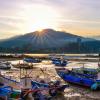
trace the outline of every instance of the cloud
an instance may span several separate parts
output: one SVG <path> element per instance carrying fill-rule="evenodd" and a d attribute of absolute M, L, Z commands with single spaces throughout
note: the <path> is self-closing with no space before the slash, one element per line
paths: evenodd
<path fill-rule="evenodd" d="M 65 22 L 70 23 L 76 23 L 89 24 L 100 24 L 100 19 L 99 21 L 95 21 L 85 20 L 77 20 L 65 19 L 60 19 L 60 22 L 67 23 Z"/>
<path fill-rule="evenodd" d="M 17 31 L 16 34 L 18 34 L 17 32 L 19 31 L 20 34 L 20 32 L 25 30 L 24 25 L 25 23 L 26 25 L 28 20 L 28 22 L 32 22 L 34 20 L 34 16 L 37 17 L 34 15 L 34 11 L 37 10 L 38 12 L 36 13 L 39 13 L 40 8 L 44 8 L 46 9 L 50 8 L 52 12 L 55 12 L 57 16 L 56 16 L 53 18 L 49 17 L 50 22 L 53 24 L 58 24 L 58 27 L 62 27 L 66 29 L 66 27 L 70 28 L 71 30 L 71 27 L 75 27 L 72 32 L 77 31 L 79 33 L 77 29 L 81 30 L 82 29 L 87 30 L 89 27 L 89 32 L 93 32 L 91 30 L 93 29 L 99 32 L 100 22 L 100 12 L 99 14 L 100 8 L 100 0 L 0 0 L 0 31 L 6 30 L 4 31 L 7 32 L 8 30 L 10 34 L 12 30 L 13 31 Z M 45 12 L 41 11 L 41 15 L 43 13 Z M 50 16 L 52 15 L 48 15 L 46 16 Z M 36 5 L 37 7 L 37 8 L 35 7 Z M 76 30 L 75 29 L 76 27 Z"/>

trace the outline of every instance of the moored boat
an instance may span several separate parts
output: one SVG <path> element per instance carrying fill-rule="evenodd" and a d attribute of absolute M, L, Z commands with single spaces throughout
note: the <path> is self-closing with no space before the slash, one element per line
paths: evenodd
<path fill-rule="evenodd" d="M 52 59 L 52 63 L 56 66 L 66 66 L 67 65 L 67 61 L 63 59 L 54 58 L 56 59 Z"/>
<path fill-rule="evenodd" d="M 0 100 L 10 100 L 19 99 L 20 97 L 20 93 L 22 92 L 14 90 L 12 87 L 8 86 L 3 86 L 5 87 L 0 87 Z"/>
<path fill-rule="evenodd" d="M 39 98 L 43 97 L 41 98 L 45 98 L 42 100 L 48 100 L 53 97 L 57 95 L 59 94 L 57 93 L 63 93 L 65 89 L 66 88 L 70 86 L 68 85 L 59 83 L 61 82 L 59 81 L 57 81 L 46 83 L 43 81 L 39 82 L 33 81 L 31 82 L 32 86 L 33 87 L 31 88 L 37 90 L 34 95 L 41 95 L 41 97 Z M 35 90 L 33 90 L 33 91 L 34 91 Z M 38 93 L 38 91 L 39 91 L 39 92 Z M 45 96 L 44 97 L 44 95 L 45 95 Z M 40 100 L 41 100 L 42 99 L 40 99 Z"/>
<path fill-rule="evenodd" d="M 7 62 L 0 62 L 0 69 L 7 70 L 7 69 L 11 69 L 12 66 L 11 63 Z"/>
<path fill-rule="evenodd" d="M 41 59 L 33 58 L 25 58 L 22 60 L 28 63 L 40 63 L 41 61 Z"/>
<path fill-rule="evenodd" d="M 64 80 L 70 83 L 76 84 L 88 87 L 92 89 L 92 90 L 96 90 L 100 88 L 100 73 L 97 69 L 85 68 L 75 68 L 71 70 L 70 70 L 63 68 L 56 68 L 56 70 L 59 76 Z"/>
<path fill-rule="evenodd" d="M 33 98 L 31 99 L 33 100 L 33 99 L 36 100 L 35 98 L 39 98 L 39 100 L 48 100 L 56 95 L 57 95 L 58 91 L 62 92 L 62 94 L 64 90 L 67 86 L 68 88 L 68 85 L 61 85 L 59 81 L 52 82 L 48 83 L 45 82 L 45 80 L 39 81 L 41 82 L 36 81 L 32 81 L 32 77 L 30 77 L 26 76 L 21 78 L 19 82 L 10 78 L 7 78 L 7 77 L 0 74 L 1 87 L 2 91 L 0 91 L 0 95 L 1 93 L 0 98 L 2 98 L 2 96 L 5 91 L 7 91 L 4 96 L 4 98 L 8 98 L 3 100 L 9 100 L 11 97 L 11 100 L 17 99 L 17 100 L 21 99 L 22 100 L 31 100 L 28 98 Z M 4 86 L 9 87 L 7 86 L 11 86 L 9 88 L 5 88 L 7 89 L 5 90 Z M 41 98 L 45 98 L 46 99 L 41 99 Z M 48 91 L 48 96 L 47 94 Z M 27 98 L 29 99 L 26 99 Z"/>

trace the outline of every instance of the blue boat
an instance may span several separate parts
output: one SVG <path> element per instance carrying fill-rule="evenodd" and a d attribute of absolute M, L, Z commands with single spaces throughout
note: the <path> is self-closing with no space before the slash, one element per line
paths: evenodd
<path fill-rule="evenodd" d="M 10 100 L 12 97 L 12 99 L 16 99 L 17 98 L 18 100 L 18 96 L 20 99 L 20 93 L 22 92 L 14 90 L 12 87 L 8 86 L 3 86 L 5 87 L 0 87 L 0 100 L 1 100 L 2 97 L 4 99 L 2 100 L 7 100 L 5 99 Z"/>
<path fill-rule="evenodd" d="M 30 92 L 31 93 L 32 93 L 33 98 L 36 100 L 51 100 L 52 97 L 56 95 L 57 95 L 58 91 L 63 92 L 66 87 L 67 89 L 68 85 L 60 85 L 60 82 L 59 81 L 47 83 L 44 83 L 44 81 L 39 82 L 35 81 L 31 81 L 32 87 L 32 89 L 30 90 L 23 90 L 21 93 L 21 98 L 24 100 Z M 45 90 L 46 92 L 45 93 L 47 94 L 45 94 L 41 92 Z"/>
<path fill-rule="evenodd" d="M 52 58 L 52 63 L 56 66 L 66 66 L 67 65 L 67 61 L 66 60 L 62 60 L 57 58 L 53 59 Z"/>
<path fill-rule="evenodd" d="M 25 58 L 22 60 L 28 63 L 40 63 L 42 61 L 40 59 L 34 58 Z"/>
<path fill-rule="evenodd" d="M 88 87 L 92 89 L 92 90 L 96 90 L 100 88 L 100 71 L 99 73 L 96 69 L 84 68 L 75 68 L 71 70 L 70 70 L 63 68 L 56 68 L 56 70 L 59 76 L 65 81 L 67 81 L 67 82 L 76 84 Z"/>
<path fill-rule="evenodd" d="M 5 87 L 0 87 L 0 97 L 7 96 L 10 94 L 11 94 L 11 91 L 12 93 L 11 87 L 7 86 Z"/>
<path fill-rule="evenodd" d="M 60 81 L 57 81 L 48 83 L 44 83 L 35 81 L 31 81 L 32 87 L 33 88 L 39 88 L 43 87 L 44 88 L 49 88 L 47 89 L 51 88 L 55 88 L 53 87 L 61 89 L 64 91 L 65 88 L 69 86 L 64 84 L 62 85 L 61 86 Z"/>
<path fill-rule="evenodd" d="M 64 92 L 65 88 L 70 87 L 68 85 L 64 84 L 62 84 L 61 86 L 60 81 L 58 81 L 47 83 L 42 83 L 34 81 L 31 82 L 33 90 L 35 88 L 43 88 L 49 90 L 50 95 L 53 96 L 57 95 L 57 93 L 58 91 L 63 92 Z"/>

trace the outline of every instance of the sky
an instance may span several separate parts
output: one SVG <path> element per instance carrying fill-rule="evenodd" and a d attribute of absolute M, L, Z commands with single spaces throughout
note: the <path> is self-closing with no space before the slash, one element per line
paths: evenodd
<path fill-rule="evenodd" d="M 30 32 L 36 31 L 37 30 L 41 31 L 41 29 L 50 28 L 57 30 L 69 32 L 77 35 L 89 37 L 89 36 L 91 37 L 100 35 L 100 0 L 0 0 L 0 39 L 8 38 L 12 36 L 24 34 Z"/>

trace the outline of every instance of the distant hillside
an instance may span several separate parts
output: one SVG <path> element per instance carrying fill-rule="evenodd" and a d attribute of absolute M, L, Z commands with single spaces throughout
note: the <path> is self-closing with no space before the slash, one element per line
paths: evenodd
<path fill-rule="evenodd" d="M 83 50 L 81 46 L 83 45 L 84 49 L 89 47 L 92 48 L 91 46 L 95 45 L 94 46 L 93 48 L 95 48 L 96 45 L 96 48 L 99 48 L 100 41 L 97 41 L 93 39 L 87 38 L 82 37 L 68 33 L 59 31 L 56 31 L 52 29 L 44 29 L 44 30 L 40 32 L 38 31 L 33 32 L 18 36 L 4 40 L 0 41 L 0 51 L 2 52 L 6 51 L 4 52 L 34 52 L 32 53 L 37 52 L 45 52 L 43 53 L 48 52 L 79 52 L 79 46 L 81 47 L 81 51 L 86 52 L 88 51 Z M 88 50 L 90 49 L 85 49 Z"/>
<path fill-rule="evenodd" d="M 91 37 L 97 40 L 100 40 L 100 35 L 96 35 L 98 36 L 96 36 Z"/>

